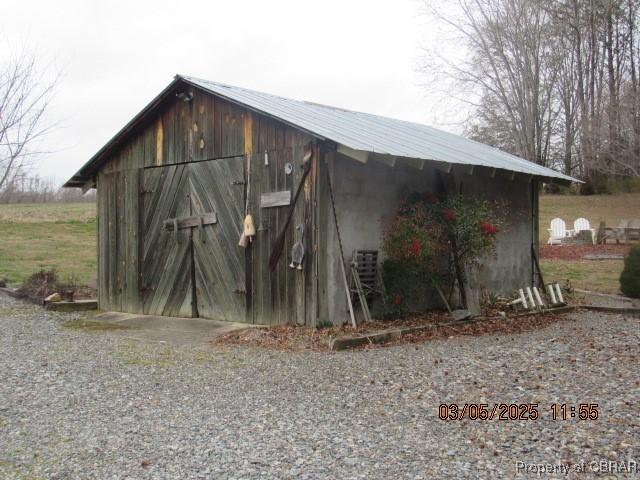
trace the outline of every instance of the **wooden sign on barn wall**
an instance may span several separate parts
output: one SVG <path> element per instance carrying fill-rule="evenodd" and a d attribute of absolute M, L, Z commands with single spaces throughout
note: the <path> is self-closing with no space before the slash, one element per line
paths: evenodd
<path fill-rule="evenodd" d="M 291 201 L 291 191 L 286 189 L 285 191 L 273 192 L 265 193 L 261 195 L 260 208 L 269 208 L 274 207 L 285 206 L 290 205 Z"/>

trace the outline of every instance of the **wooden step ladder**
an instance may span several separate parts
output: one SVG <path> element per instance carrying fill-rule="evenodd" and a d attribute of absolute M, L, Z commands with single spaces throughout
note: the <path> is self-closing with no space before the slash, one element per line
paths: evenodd
<path fill-rule="evenodd" d="M 378 267 L 378 250 L 355 250 L 352 257 L 351 266 L 351 292 L 354 297 L 356 296 L 361 306 L 365 320 L 368 322 L 372 320 L 369 308 L 368 301 L 373 298 L 379 296 L 385 299 L 382 277 Z"/>

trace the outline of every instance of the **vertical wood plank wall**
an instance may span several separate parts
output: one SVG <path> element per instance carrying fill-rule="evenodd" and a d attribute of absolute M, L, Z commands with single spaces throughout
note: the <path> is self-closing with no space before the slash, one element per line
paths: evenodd
<path fill-rule="evenodd" d="M 301 131 L 197 89 L 191 102 L 184 102 L 170 95 L 168 102 L 118 149 L 101 168 L 97 176 L 98 202 L 98 295 L 101 310 L 142 313 L 140 268 L 143 252 L 140 224 L 140 183 L 142 168 L 243 155 L 251 166 L 249 211 L 253 216 L 258 231 L 252 246 L 247 249 L 247 321 L 266 324 L 281 323 L 299 323 L 314 325 L 317 314 L 317 273 L 315 246 L 318 240 L 316 192 L 320 159 L 313 137 Z M 275 272 L 270 272 L 267 265 L 272 246 L 284 225 L 288 207 L 260 209 L 260 194 L 288 189 L 294 194 L 302 174 L 301 166 L 307 145 L 315 145 L 315 166 L 307 180 L 290 225 L 282 258 Z M 288 268 L 291 248 L 296 239 L 295 226 L 305 222 L 305 239 L 307 254 L 304 272 Z M 294 165 L 293 174 L 285 175 L 285 165 L 290 162 Z M 270 164 L 265 166 L 265 151 Z"/>

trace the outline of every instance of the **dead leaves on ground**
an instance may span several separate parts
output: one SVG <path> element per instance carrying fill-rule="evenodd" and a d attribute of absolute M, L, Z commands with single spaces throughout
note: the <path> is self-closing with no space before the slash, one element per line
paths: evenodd
<path fill-rule="evenodd" d="M 232 333 L 218 337 L 212 343 L 218 346 L 239 346 L 291 351 L 327 351 L 330 347 L 331 340 L 339 336 L 359 334 L 391 329 L 427 326 L 431 327 L 418 332 L 405 334 L 395 340 L 382 344 L 369 344 L 360 349 L 375 349 L 395 345 L 417 343 L 438 339 L 447 339 L 452 337 L 509 334 L 514 334 L 539 329 L 566 319 L 567 315 L 541 314 L 519 317 L 484 318 L 465 323 L 451 323 L 450 317 L 443 312 L 429 312 L 400 319 L 385 321 L 376 321 L 360 325 L 356 328 L 347 326 L 318 329 L 300 326 L 283 325 L 264 328 L 249 329 L 236 333 Z"/>

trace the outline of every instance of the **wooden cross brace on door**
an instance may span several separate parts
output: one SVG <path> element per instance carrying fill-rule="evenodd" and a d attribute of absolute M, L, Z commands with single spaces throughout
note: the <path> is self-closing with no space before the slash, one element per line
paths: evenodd
<path fill-rule="evenodd" d="M 198 227 L 201 233 L 202 242 L 205 243 L 205 237 L 202 233 L 202 230 L 205 225 L 216 224 L 217 222 L 217 215 L 213 212 L 209 212 L 202 215 L 188 217 L 174 218 L 165 220 L 163 223 L 164 228 L 168 231 L 173 231 L 178 242 L 178 234 L 179 230 L 184 229 Z"/>

